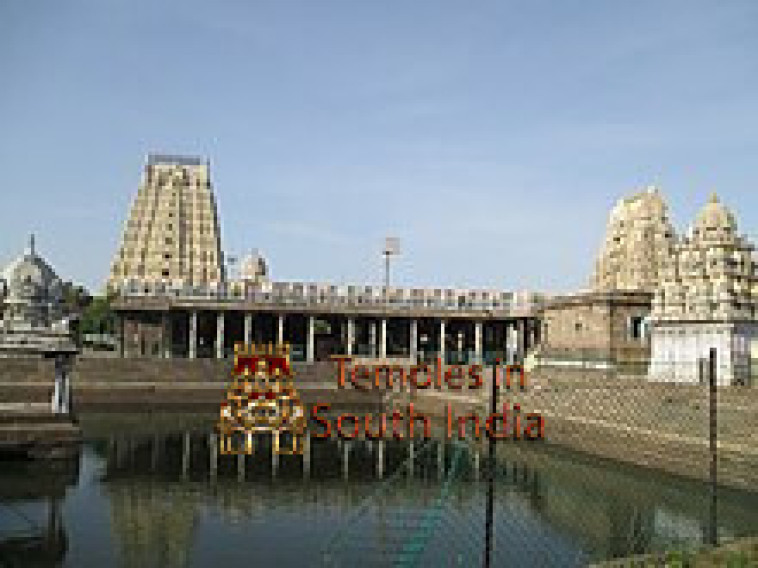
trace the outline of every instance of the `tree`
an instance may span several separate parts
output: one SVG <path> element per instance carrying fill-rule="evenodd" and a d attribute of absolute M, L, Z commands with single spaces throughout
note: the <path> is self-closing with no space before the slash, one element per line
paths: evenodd
<path fill-rule="evenodd" d="M 69 281 L 62 284 L 62 300 L 64 312 L 69 315 L 79 315 L 92 303 L 93 297 L 86 288 L 80 285 L 77 285 Z"/>
<path fill-rule="evenodd" d="M 81 313 L 79 325 L 80 334 L 114 334 L 116 327 L 116 318 L 111 306 L 113 296 L 99 296 L 91 299 L 91 301 Z"/>

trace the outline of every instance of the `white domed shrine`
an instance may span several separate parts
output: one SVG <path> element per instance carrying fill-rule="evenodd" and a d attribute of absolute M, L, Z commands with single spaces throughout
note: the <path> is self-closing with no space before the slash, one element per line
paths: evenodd
<path fill-rule="evenodd" d="M 75 351 L 69 328 L 69 323 L 62 311 L 62 282 L 55 272 L 44 259 L 37 254 L 33 235 L 28 247 L 23 254 L 11 262 L 0 274 L 0 357 L 19 355 L 41 355 Z"/>

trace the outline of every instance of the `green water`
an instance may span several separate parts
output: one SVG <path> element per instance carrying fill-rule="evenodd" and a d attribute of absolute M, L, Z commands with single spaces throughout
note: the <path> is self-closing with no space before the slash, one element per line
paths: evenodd
<path fill-rule="evenodd" d="M 87 438 L 77 461 L 49 466 L 33 463 L 0 462 L 0 566 L 130 567 L 221 566 L 382 566 L 386 565 L 481 566 L 486 539 L 487 465 L 485 447 L 415 441 L 412 453 L 407 442 L 388 441 L 383 446 L 384 472 L 378 478 L 378 445 L 355 441 L 347 445 L 334 440 L 311 443 L 310 472 L 305 475 L 301 456 L 280 456 L 275 471 L 264 443 L 241 466 L 236 456 L 218 456 L 214 475 L 208 438 L 215 416 L 180 414 L 84 415 L 80 418 Z M 708 486 L 537 445 L 499 444 L 493 495 L 492 557 L 494 566 L 582 566 L 588 562 L 665 549 L 698 547 L 708 538 L 713 517 Z M 758 494 L 721 490 L 715 520 L 721 541 L 758 533 Z"/>

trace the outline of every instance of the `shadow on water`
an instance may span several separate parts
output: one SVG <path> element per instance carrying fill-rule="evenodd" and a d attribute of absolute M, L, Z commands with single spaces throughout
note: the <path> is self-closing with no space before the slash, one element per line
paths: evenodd
<path fill-rule="evenodd" d="M 633 467 L 622 466 L 542 445 L 504 443 L 497 447 L 494 469 L 490 469 L 486 445 L 421 440 L 351 441 L 312 441 L 307 460 L 301 456 L 272 456 L 267 438 L 259 440 L 254 457 L 218 456 L 212 450 L 213 415 L 133 414 L 81 416 L 87 442 L 80 465 L 47 472 L 36 462 L 0 468 L 0 566 L 94 566 L 112 564 L 131 567 L 214 566 L 220 557 L 240 565 L 270 561 L 280 565 L 318 564 L 339 566 L 401 564 L 436 565 L 482 565 L 485 542 L 487 500 L 492 497 L 492 565 L 583 565 L 591 561 L 667 549 L 698 547 L 707 539 L 710 497 L 708 486 Z M 718 533 L 724 540 L 758 533 L 758 495 L 725 490 L 720 492 Z M 96 544 L 91 536 L 97 529 L 107 532 Z M 494 477 L 491 493 L 486 482 L 491 472 Z M 91 525 L 94 513 L 101 522 Z M 29 563 L 17 563 L 21 554 Z"/>

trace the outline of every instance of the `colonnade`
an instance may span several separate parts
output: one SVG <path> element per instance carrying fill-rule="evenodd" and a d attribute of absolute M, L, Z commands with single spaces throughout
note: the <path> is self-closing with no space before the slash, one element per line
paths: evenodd
<path fill-rule="evenodd" d="M 123 313 L 118 316 L 130 320 L 131 347 L 124 349 L 124 334 L 122 330 L 122 356 L 129 357 L 159 356 L 167 358 L 179 356 L 193 359 L 201 357 L 224 358 L 229 356 L 234 342 L 287 343 L 299 346 L 299 358 L 309 362 L 326 357 L 322 349 L 317 353 L 317 336 L 324 333 L 322 323 L 327 322 L 328 355 L 342 355 L 383 359 L 402 357 L 415 362 L 421 358 L 438 357 L 447 362 L 459 357 L 463 363 L 482 363 L 486 356 L 497 357 L 510 363 L 522 361 L 527 351 L 539 341 L 537 320 L 525 317 L 515 318 L 410 317 L 367 315 L 352 315 L 194 310 L 174 310 L 162 314 L 158 320 L 150 320 L 139 313 Z M 151 341 L 158 341 L 159 348 L 144 348 Z M 325 340 L 318 339 L 322 348 Z"/>

